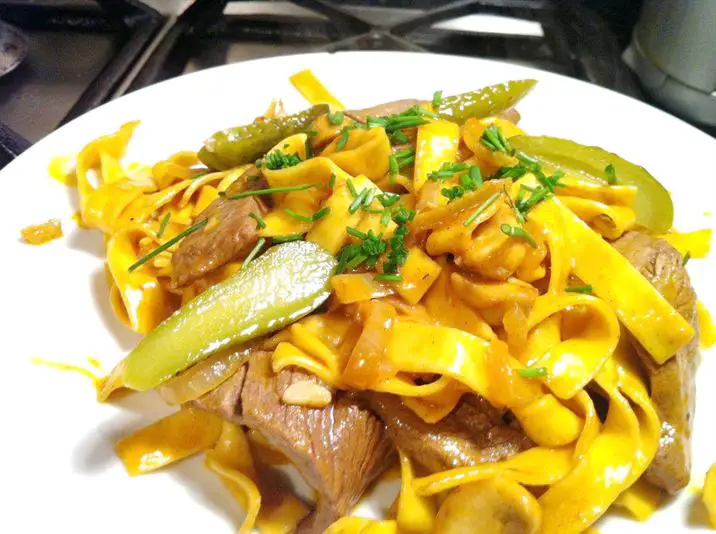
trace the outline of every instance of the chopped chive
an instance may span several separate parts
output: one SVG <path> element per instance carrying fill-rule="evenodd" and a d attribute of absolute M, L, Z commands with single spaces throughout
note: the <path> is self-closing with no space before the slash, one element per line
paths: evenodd
<path fill-rule="evenodd" d="M 354 257 L 346 263 L 346 268 L 350 269 L 354 269 L 368 259 L 368 257 L 367 256 L 363 254 L 359 254 Z"/>
<path fill-rule="evenodd" d="M 362 232 L 352 227 L 347 227 L 346 230 L 348 234 L 359 239 L 364 240 L 368 239 L 368 234 Z"/>
<path fill-rule="evenodd" d="M 324 207 L 320 209 L 313 214 L 311 218 L 313 222 L 314 222 L 322 218 L 330 213 L 330 207 L 326 206 L 324 206 Z"/>
<path fill-rule="evenodd" d="M 383 212 L 380 219 L 380 223 L 382 226 L 386 226 L 390 223 L 391 219 L 391 215 L 390 210 L 386 208 Z"/>
<path fill-rule="evenodd" d="M 442 101 L 442 90 L 439 90 L 434 92 L 432 100 L 432 104 L 433 108 L 437 108 L 441 105 Z"/>
<path fill-rule="evenodd" d="M 257 242 L 255 246 L 248 255 L 240 267 L 240 271 L 243 271 L 248 265 L 258 254 L 263 247 L 266 242 L 266 239 L 262 237 Z"/>
<path fill-rule="evenodd" d="M 327 117 L 328 121 L 331 125 L 337 126 L 342 124 L 344 119 L 344 115 L 342 111 L 337 111 L 334 113 L 328 113 Z"/>
<path fill-rule="evenodd" d="M 358 196 L 358 193 L 352 181 L 353 180 L 348 179 L 347 182 L 347 186 L 351 194 L 354 198 Z"/>
<path fill-rule="evenodd" d="M 487 199 L 481 206 L 477 208 L 475 212 L 463 223 L 464 227 L 468 227 L 486 210 L 498 199 L 502 192 L 496 192 Z"/>
<path fill-rule="evenodd" d="M 397 159 L 402 159 L 410 157 L 415 155 L 415 150 L 411 148 L 407 148 L 409 149 L 403 149 L 398 151 L 394 154 Z"/>
<path fill-rule="evenodd" d="M 260 216 L 252 212 L 250 214 L 249 212 L 249 217 L 255 220 L 256 221 L 257 229 L 262 229 L 266 228 L 267 225 L 264 219 Z"/>
<path fill-rule="evenodd" d="M 692 256 L 690 251 L 687 251 L 683 258 L 682 265 L 682 266 L 686 266 L 687 264 L 690 260 Z"/>
<path fill-rule="evenodd" d="M 310 141 L 309 139 L 306 139 L 305 144 L 305 146 L 306 160 L 312 158 L 313 155 L 311 146 Z"/>
<path fill-rule="evenodd" d="M 313 217 L 309 216 L 302 215 L 288 208 L 284 208 L 284 212 L 291 217 L 302 222 L 312 222 L 312 218 Z"/>
<path fill-rule="evenodd" d="M 210 174 L 209 172 L 205 172 L 195 175 L 191 176 L 190 179 L 195 180 Z"/>
<path fill-rule="evenodd" d="M 329 180 L 328 184 L 330 189 L 333 189 L 335 185 L 336 180 L 336 176 L 335 173 L 332 173 Z"/>
<path fill-rule="evenodd" d="M 340 151 L 344 149 L 348 141 L 349 137 L 349 129 L 346 127 L 344 127 L 341 133 L 341 135 L 336 145 L 336 151 Z"/>
<path fill-rule="evenodd" d="M 277 236 L 273 236 L 272 239 L 273 244 L 277 244 L 301 240 L 303 239 L 303 234 L 290 234 L 292 235 Z"/>
<path fill-rule="evenodd" d="M 395 144 L 399 145 L 408 143 L 408 139 L 405 133 L 399 130 L 394 132 L 393 132 L 390 137 L 391 137 L 391 141 Z"/>
<path fill-rule="evenodd" d="M 514 154 L 514 150 L 511 146 L 509 142 L 504 136 L 500 128 L 491 123 L 484 131 L 480 139 L 481 144 L 488 148 L 490 151 L 497 152 L 501 152 L 510 155 Z"/>
<path fill-rule="evenodd" d="M 157 234 L 156 233 L 157 238 L 161 238 L 164 233 L 169 222 L 171 217 L 171 212 L 167 212 L 160 222 L 160 225 Z"/>
<path fill-rule="evenodd" d="M 363 205 L 362 209 L 366 212 L 372 214 L 382 214 L 383 210 L 377 208 L 373 208 L 369 206 Z"/>
<path fill-rule="evenodd" d="M 391 155 L 388 159 L 389 165 L 389 170 L 390 174 L 394 176 L 394 175 L 399 173 L 399 167 L 396 156 L 395 155 Z"/>
<path fill-rule="evenodd" d="M 376 189 L 374 188 L 370 188 L 364 200 L 363 205 L 364 208 L 370 205 L 373 201 L 376 195 Z"/>
<path fill-rule="evenodd" d="M 391 206 L 400 200 L 400 195 L 395 193 L 386 192 L 378 195 L 378 199 L 381 204 L 385 207 L 389 207 Z"/>
<path fill-rule="evenodd" d="M 138 260 L 128 268 L 128 272 L 132 272 L 144 264 L 169 248 L 184 238 L 199 230 L 208 223 L 208 219 L 203 219 L 186 229 Z"/>
<path fill-rule="evenodd" d="M 469 169 L 468 174 L 469 178 L 479 187 L 483 186 L 484 181 L 483 181 L 480 169 L 477 165 L 472 165 Z"/>
<path fill-rule="evenodd" d="M 259 180 L 261 176 L 257 175 L 251 175 L 247 177 L 246 180 L 250 182 L 255 182 Z"/>
<path fill-rule="evenodd" d="M 306 190 L 312 188 L 318 187 L 320 184 L 304 184 L 306 185 L 290 186 L 285 186 L 258 190 L 246 191 L 225 197 L 229 200 L 236 200 L 248 197 L 266 195 L 277 193 Z"/>
<path fill-rule="evenodd" d="M 512 199 L 507 192 L 505 187 L 505 194 L 507 201 L 511 208 L 514 214 L 516 219 L 520 224 L 524 224 L 526 220 L 525 216 L 520 210 L 517 206 L 516 202 L 512 200 Z"/>
<path fill-rule="evenodd" d="M 318 131 L 309 129 L 306 129 L 302 132 L 309 136 L 314 136 L 318 135 Z"/>
<path fill-rule="evenodd" d="M 537 243 L 532 235 L 526 230 L 524 228 L 512 226 L 508 224 L 501 224 L 500 229 L 504 234 L 508 236 L 522 239 L 529 243 L 533 248 L 537 248 Z"/>
<path fill-rule="evenodd" d="M 375 276 L 373 280 L 380 281 L 385 281 L 398 282 L 403 280 L 403 276 L 398 274 L 382 273 Z"/>
<path fill-rule="evenodd" d="M 354 214 L 364 203 L 366 198 L 369 193 L 369 188 L 364 188 L 354 200 L 348 209 L 349 213 Z"/>
<path fill-rule="evenodd" d="M 614 185 L 618 184 L 618 180 L 615 168 L 613 164 L 608 164 L 604 170 L 608 184 L 610 185 Z"/>
<path fill-rule="evenodd" d="M 593 290 L 592 286 L 588 284 L 588 285 L 569 287 L 564 290 L 567 292 L 585 294 L 592 294 Z"/>
<path fill-rule="evenodd" d="M 537 368 L 527 368 L 519 369 L 518 372 L 519 376 L 526 378 L 541 378 L 547 376 L 547 367 L 539 367 Z"/>

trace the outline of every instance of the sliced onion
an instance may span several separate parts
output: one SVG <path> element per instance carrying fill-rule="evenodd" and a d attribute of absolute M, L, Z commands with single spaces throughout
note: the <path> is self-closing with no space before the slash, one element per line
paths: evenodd
<path fill-rule="evenodd" d="M 159 395 L 170 405 L 179 405 L 196 399 L 217 387 L 231 376 L 247 361 L 253 348 L 244 346 L 234 347 L 220 352 L 196 364 L 177 376 L 166 382 L 158 388 Z"/>
<path fill-rule="evenodd" d="M 387 358 L 385 354 L 389 339 L 391 328 L 397 316 L 397 312 L 393 306 L 378 300 L 371 301 L 367 306 L 368 310 L 365 315 L 364 328 L 354 347 L 341 379 L 347 384 L 358 389 L 368 389 L 395 375 L 396 370 Z"/>

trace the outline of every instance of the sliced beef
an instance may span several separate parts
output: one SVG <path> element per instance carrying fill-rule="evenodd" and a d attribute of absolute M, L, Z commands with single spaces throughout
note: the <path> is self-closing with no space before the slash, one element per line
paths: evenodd
<path fill-rule="evenodd" d="M 369 404 L 384 422 L 389 436 L 395 445 L 432 472 L 484 463 L 501 461 L 533 446 L 532 442 L 526 437 L 522 431 L 506 424 L 500 412 L 481 397 L 474 395 L 466 395 L 456 409 L 441 421 L 435 424 L 426 423 L 405 406 L 399 397 L 386 394 L 370 393 Z"/>
<path fill-rule="evenodd" d="M 316 509 L 299 524 L 298 533 L 322 533 L 331 523 L 347 513 L 365 491 L 370 482 L 388 466 L 393 456 L 393 449 L 381 423 L 372 413 L 350 397 L 339 396 L 328 406 L 320 410 L 284 404 L 280 400 L 284 390 L 294 382 L 308 380 L 319 382 L 317 378 L 300 371 L 285 370 L 276 375 L 271 371 L 269 352 L 258 352 L 253 355 L 246 368 L 213 391 L 196 401 L 196 405 L 260 432 L 272 446 L 287 456 L 310 485 L 318 491 L 319 497 Z"/>
<path fill-rule="evenodd" d="M 637 232 L 629 232 L 613 244 L 659 291 L 694 328 L 697 333 L 692 341 L 662 365 L 657 364 L 653 359 L 636 341 L 632 340 L 649 378 L 651 397 L 662 423 L 659 447 L 655 458 L 645 474 L 647 480 L 673 494 L 688 485 L 691 462 L 691 437 L 695 398 L 695 373 L 699 358 L 698 347 L 698 328 L 696 306 L 696 295 L 693 289 L 681 255 L 666 241 Z"/>
<path fill-rule="evenodd" d="M 218 198 L 207 207 L 197 218 L 197 222 L 208 219 L 207 224 L 200 230 L 186 237 L 172 257 L 173 273 L 173 282 L 176 287 L 183 287 L 227 264 L 248 254 L 258 239 L 258 229 L 255 221 L 248 215 L 252 213 L 260 216 L 266 213 L 267 208 L 259 197 L 248 197 L 237 200 L 229 200 L 225 198 Z M 248 190 L 267 188 L 265 181 L 260 177 L 257 168 L 253 167 L 248 170 L 227 189 L 227 196 Z"/>
<path fill-rule="evenodd" d="M 357 110 L 351 110 L 344 112 L 350 117 L 360 122 L 365 122 L 368 116 L 381 117 L 401 113 L 414 106 L 421 104 L 423 101 L 415 99 L 404 99 L 402 100 L 392 101 L 368 108 Z"/>

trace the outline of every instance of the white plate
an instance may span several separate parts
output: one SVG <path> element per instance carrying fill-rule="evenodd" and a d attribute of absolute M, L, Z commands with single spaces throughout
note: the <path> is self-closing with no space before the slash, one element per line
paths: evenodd
<path fill-rule="evenodd" d="M 264 110 L 273 96 L 283 98 L 289 112 L 307 106 L 287 80 L 290 74 L 309 67 L 346 105 L 360 107 L 404 97 L 430 98 L 436 88 L 448 95 L 515 78 L 539 78 L 540 84 L 519 107 L 523 117 L 522 127 L 532 134 L 550 134 L 604 147 L 648 168 L 673 192 L 678 230 L 714 227 L 713 209 L 716 196 L 716 141 L 679 120 L 639 102 L 586 83 L 524 67 L 457 57 L 398 53 L 362 52 L 282 57 L 230 65 L 177 78 L 120 98 L 70 123 L 38 143 L 0 173 L 0 225 L 2 298 L 0 329 L 2 333 L 0 457 L 3 467 L 0 473 L 0 533 L 64 532 L 101 534 L 136 532 L 231 533 L 242 515 L 216 478 L 193 460 L 154 475 L 130 480 L 112 451 L 116 439 L 170 411 L 151 395 L 134 395 L 117 405 L 97 405 L 91 383 L 83 377 L 31 364 L 31 357 L 82 364 L 89 355 L 110 368 L 139 340 L 111 315 L 104 278 L 102 236 L 97 232 L 78 229 L 72 221 L 76 193 L 48 177 L 47 166 L 54 155 L 76 152 L 89 140 L 133 119 L 142 119 L 126 160 L 152 163 L 180 149 L 197 149 L 205 138 L 218 129 L 247 122 Z M 696 484 L 716 457 L 716 428 L 709 419 L 716 400 L 714 351 L 709 351 L 700 370 L 692 482 Z M 693 492 L 687 491 L 644 525 L 613 517 L 604 522 L 603 532 L 673 532 L 685 529 L 698 513 Z M 20 228 L 52 218 L 62 218 L 65 237 L 42 247 L 24 246 L 19 239 Z M 715 262 L 713 257 L 688 264 L 699 298 L 716 311 Z M 384 502 L 366 505 L 377 510 L 391 504 Z"/>

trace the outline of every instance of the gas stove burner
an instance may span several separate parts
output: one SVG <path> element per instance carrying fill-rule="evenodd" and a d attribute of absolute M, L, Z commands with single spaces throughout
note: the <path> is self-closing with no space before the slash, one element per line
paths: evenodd
<path fill-rule="evenodd" d="M 27 53 L 27 40 L 24 34 L 15 27 L 0 21 L 0 77 L 12 71 L 23 61 Z"/>

